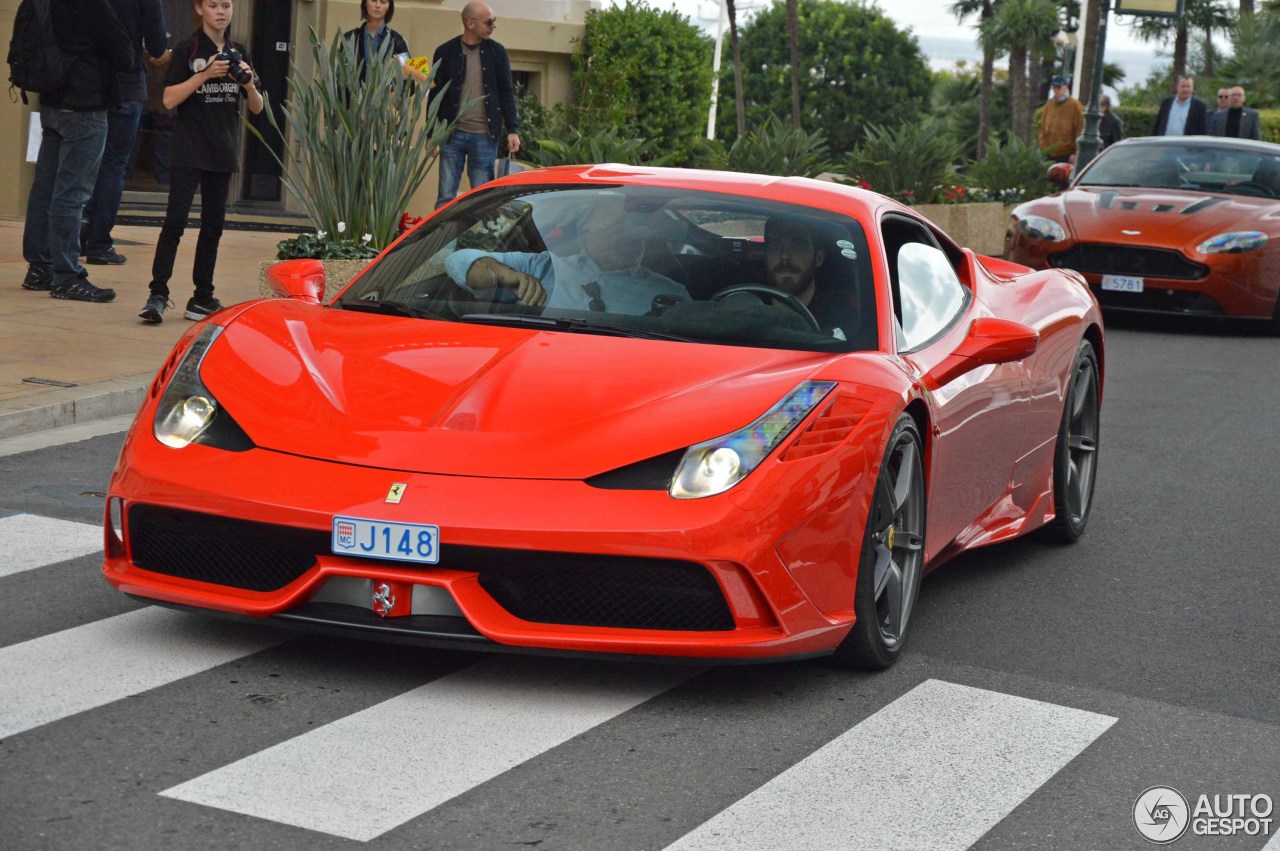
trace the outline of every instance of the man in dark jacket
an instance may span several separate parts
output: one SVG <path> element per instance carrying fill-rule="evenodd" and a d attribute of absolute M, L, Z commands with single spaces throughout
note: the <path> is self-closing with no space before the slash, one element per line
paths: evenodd
<path fill-rule="evenodd" d="M 505 47 L 491 39 L 497 20 L 489 5 L 480 2 L 468 2 L 462 10 L 464 34 L 439 46 L 432 60 L 438 66 L 431 96 L 441 98 L 438 116 L 447 121 L 457 120 L 457 126 L 441 149 L 437 208 L 450 201 L 457 195 L 464 164 L 472 188 L 494 179 L 494 161 L 498 153 L 498 140 L 505 124 L 509 154 L 516 154 L 520 150 L 519 126 L 509 59 Z"/>
<path fill-rule="evenodd" d="M 113 290 L 99 288 L 90 283 L 80 262 L 79 229 L 83 207 L 93 189 L 107 134 L 107 109 L 120 103 L 116 74 L 134 67 L 135 51 L 129 36 L 108 0 L 52 0 L 51 9 L 55 35 L 62 47 L 76 56 L 65 88 L 39 96 L 42 139 L 28 201 L 22 248 L 29 267 L 22 288 L 49 292 L 53 297 L 94 302 L 109 302 L 116 296 Z"/>
<path fill-rule="evenodd" d="M 166 52 L 167 36 L 161 0 L 109 0 L 137 53 L 133 68 L 115 75 L 122 102 L 108 110 L 105 149 L 92 195 L 85 208 L 84 218 L 87 223 L 82 249 L 88 263 L 117 265 L 125 263 L 125 256 L 116 251 L 111 236 L 122 197 L 126 170 L 137 139 L 141 115 L 147 99 L 145 56 L 160 58 Z"/>
<path fill-rule="evenodd" d="M 1229 102 L 1226 108 L 1214 112 L 1207 132 L 1211 135 L 1258 140 L 1261 140 L 1260 125 L 1260 117 L 1257 111 L 1244 106 L 1246 94 L 1242 86 L 1235 86 L 1228 90 Z"/>
<path fill-rule="evenodd" d="M 1176 95 L 1163 99 L 1151 135 L 1157 136 L 1192 135 L 1204 135 L 1207 131 L 1207 110 L 1204 102 L 1193 96 L 1194 86 L 1194 79 L 1184 75 L 1177 78 Z"/>

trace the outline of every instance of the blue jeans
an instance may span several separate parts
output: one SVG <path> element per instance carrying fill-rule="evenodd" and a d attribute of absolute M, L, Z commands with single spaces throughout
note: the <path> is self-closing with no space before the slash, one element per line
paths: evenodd
<path fill-rule="evenodd" d="M 83 248 L 84 254 L 90 257 L 102 256 L 113 248 L 111 233 L 116 220 L 122 196 L 128 164 L 136 142 L 144 101 L 128 101 L 107 112 L 107 135 L 101 164 L 91 197 L 83 214 L 89 224 L 87 240 Z"/>
<path fill-rule="evenodd" d="M 439 160 L 439 187 L 436 208 L 452 200 L 457 195 L 465 162 L 471 187 L 475 188 L 494 179 L 494 162 L 497 156 L 498 146 L 497 140 L 483 134 L 454 131 L 442 147 Z"/>
<path fill-rule="evenodd" d="M 52 271 L 54 288 L 63 288 L 88 275 L 80 264 L 79 232 L 82 212 L 94 186 L 107 134 L 107 116 L 105 111 L 74 112 L 41 106 L 42 140 L 28 201 L 23 236 L 23 256 L 31 266 Z"/>

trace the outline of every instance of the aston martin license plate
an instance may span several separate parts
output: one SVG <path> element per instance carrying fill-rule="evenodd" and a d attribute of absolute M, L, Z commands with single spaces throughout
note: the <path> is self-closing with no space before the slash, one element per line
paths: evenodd
<path fill-rule="evenodd" d="M 1113 275 L 1102 275 L 1101 289 L 1112 291 L 1140 293 L 1144 291 L 1144 278 L 1136 277 Z"/>
<path fill-rule="evenodd" d="M 331 550 L 340 555 L 434 564 L 439 562 L 439 528 L 432 525 L 401 523 L 336 515 L 333 519 Z"/>

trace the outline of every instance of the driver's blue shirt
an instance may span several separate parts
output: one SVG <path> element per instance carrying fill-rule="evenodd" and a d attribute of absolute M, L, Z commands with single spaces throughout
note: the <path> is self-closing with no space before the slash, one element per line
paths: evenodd
<path fill-rule="evenodd" d="M 474 249 L 463 249 L 453 253 L 445 260 L 445 271 L 454 282 L 467 288 L 466 277 L 471 265 L 483 257 L 489 257 L 506 266 L 539 279 L 547 293 L 546 308 L 588 311 L 592 310 L 591 283 L 599 284 L 599 296 L 604 313 L 643 315 L 653 309 L 655 296 L 670 296 L 679 302 L 691 299 L 685 287 L 668 278 L 639 265 L 620 270 L 604 271 L 589 257 L 583 253 L 562 258 L 549 252 L 536 253 L 512 252 L 486 252 Z"/>

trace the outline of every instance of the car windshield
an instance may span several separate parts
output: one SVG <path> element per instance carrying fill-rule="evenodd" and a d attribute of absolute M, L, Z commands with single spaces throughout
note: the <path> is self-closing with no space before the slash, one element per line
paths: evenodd
<path fill-rule="evenodd" d="M 877 346 L 875 296 L 864 229 L 854 219 L 829 212 L 734 195 L 645 186 L 556 186 L 494 188 L 463 200 L 441 212 L 386 254 L 334 303 L 334 307 L 446 321 L 524 326 L 544 330 L 828 352 L 871 350 Z"/>
<path fill-rule="evenodd" d="M 1188 141 L 1184 144 L 1132 145 L 1116 145 L 1105 151 L 1080 177 L 1076 186 L 1116 187 L 1133 186 L 1223 193 L 1266 198 L 1280 198 L 1280 146 L 1274 146 L 1275 153 L 1253 149 Z"/>

